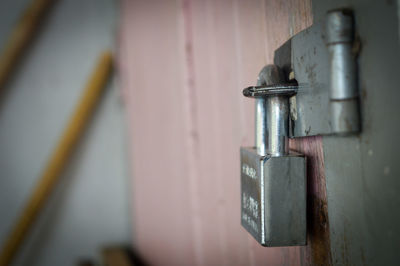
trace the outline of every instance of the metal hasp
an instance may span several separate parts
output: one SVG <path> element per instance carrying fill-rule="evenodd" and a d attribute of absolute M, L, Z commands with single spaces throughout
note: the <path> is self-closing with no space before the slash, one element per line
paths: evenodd
<path fill-rule="evenodd" d="M 275 51 L 274 63 L 282 68 L 286 77 L 292 73 L 299 86 L 297 96 L 293 99 L 291 108 L 292 112 L 291 116 L 292 120 L 290 132 L 290 137 L 297 137 L 319 135 L 346 134 L 354 134 L 360 132 L 359 96 L 357 82 L 357 61 L 358 46 L 355 40 L 354 17 L 352 11 L 347 9 L 336 9 L 327 13 L 324 20 L 317 21 L 309 28 L 295 35 Z"/>
<path fill-rule="evenodd" d="M 290 151 L 288 147 L 288 138 L 317 135 L 352 134 L 360 132 L 359 101 L 357 83 L 357 70 L 356 63 L 357 47 L 354 43 L 354 21 L 352 11 L 345 9 L 339 9 L 328 12 L 324 21 L 318 21 L 312 26 L 296 35 L 275 51 L 274 65 L 268 65 L 261 70 L 256 86 L 246 88 L 243 92 L 244 96 L 256 98 L 256 143 L 255 147 L 241 147 L 241 225 L 263 246 L 283 246 L 306 245 L 306 159 L 303 155 Z"/>
<path fill-rule="evenodd" d="M 243 227 L 263 246 L 283 246 L 306 245 L 306 172 L 305 156 L 289 151 L 288 144 L 290 119 L 289 98 L 297 93 L 297 84 L 283 84 L 284 80 L 283 72 L 276 65 L 268 65 L 259 73 L 258 86 L 246 88 L 243 92 L 245 96 L 256 98 L 256 147 L 241 148 L 241 219 Z"/>

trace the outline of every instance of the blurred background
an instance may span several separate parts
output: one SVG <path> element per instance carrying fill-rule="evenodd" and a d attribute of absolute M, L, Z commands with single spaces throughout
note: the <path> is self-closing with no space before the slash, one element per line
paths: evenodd
<path fill-rule="evenodd" d="M 397 265 L 399 260 L 400 232 L 400 186 L 398 158 L 400 128 L 397 81 L 399 74 L 399 1 L 338 0 L 334 1 L 286 0 L 1 0 L 0 8 L 0 265 L 308 265 Z M 254 101 L 242 96 L 243 88 L 256 84 L 258 72 L 267 64 L 273 64 L 275 49 L 325 15 L 326 10 L 347 6 L 354 10 L 359 48 L 359 85 L 361 104 L 362 133 L 352 136 L 309 136 L 290 140 L 290 148 L 307 156 L 307 246 L 264 248 L 241 226 L 240 162 L 239 147 L 254 145 Z"/>
<path fill-rule="evenodd" d="M 0 241 L 4 242 L 13 225 L 17 219 L 45 168 L 81 96 L 88 78 L 95 67 L 100 53 L 106 49 L 115 49 L 119 18 L 119 2 L 110 0 L 56 0 L 42 18 L 41 23 L 19 61 L 18 65 L 5 86 L 1 89 L 0 108 Z M 60 180 L 20 251 L 15 261 L 16 265 L 75 265 L 80 259 L 92 259 L 98 262 L 101 247 L 108 244 L 130 244 L 132 235 L 130 194 L 130 184 L 128 169 L 127 127 L 121 90 L 117 80 L 114 75 L 107 82 L 105 91 L 88 125 L 67 166 L 60 176 Z M 0 2 L 0 45 L 3 49 L 14 28 L 24 12 L 34 0 L 6 0 Z"/>

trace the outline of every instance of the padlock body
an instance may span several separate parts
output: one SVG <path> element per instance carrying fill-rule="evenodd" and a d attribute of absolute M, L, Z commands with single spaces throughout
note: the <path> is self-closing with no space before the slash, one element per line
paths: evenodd
<path fill-rule="evenodd" d="M 241 156 L 241 221 L 242 225 L 258 242 L 264 246 L 283 246 L 306 245 L 306 161 L 305 156 L 292 152 L 287 155 L 276 157 L 258 155 L 255 148 L 249 147 L 242 147 L 240 152 Z"/>

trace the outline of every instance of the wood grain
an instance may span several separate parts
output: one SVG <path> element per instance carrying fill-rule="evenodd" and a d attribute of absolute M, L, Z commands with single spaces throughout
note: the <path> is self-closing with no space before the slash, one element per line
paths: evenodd
<path fill-rule="evenodd" d="M 304 262 L 309 265 L 331 265 L 330 240 L 326 189 L 325 172 L 322 144 L 322 137 L 318 136 L 314 137 L 307 137 L 290 140 L 290 149 L 303 153 L 307 156 L 307 238 L 308 246 L 300 248 Z"/>
<path fill-rule="evenodd" d="M 126 0 L 122 2 L 123 17 L 120 38 L 119 66 L 129 114 L 133 184 L 134 222 L 134 241 L 140 253 L 149 264 L 222 265 L 307 265 L 329 262 L 329 238 L 326 212 L 322 212 L 321 221 L 316 218 L 326 206 L 326 197 L 321 137 L 305 138 L 291 142 L 291 147 L 308 155 L 309 185 L 309 245 L 305 247 L 275 248 L 263 248 L 240 226 L 240 190 L 239 147 L 253 145 L 254 139 L 254 102 L 243 97 L 241 92 L 244 87 L 255 84 L 258 73 L 265 64 L 272 63 L 274 50 L 294 34 L 312 24 L 310 1 L 270 1 L 258 0 L 246 1 L 234 0 L 214 1 L 210 0 L 154 1 L 132 1 Z"/>

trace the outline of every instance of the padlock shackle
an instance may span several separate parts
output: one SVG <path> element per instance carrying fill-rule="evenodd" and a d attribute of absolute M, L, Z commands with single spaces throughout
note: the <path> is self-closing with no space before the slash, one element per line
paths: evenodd
<path fill-rule="evenodd" d="M 265 103 L 266 122 L 267 130 L 267 148 L 266 153 L 272 156 L 280 156 L 287 155 L 289 152 L 288 136 L 289 130 L 289 100 L 287 96 L 271 96 L 266 98 Z"/>
<path fill-rule="evenodd" d="M 248 97 L 256 97 L 255 112 L 255 143 L 258 154 L 264 156 L 268 154 L 272 156 L 280 156 L 288 154 L 289 112 L 289 96 L 296 94 L 298 88 L 292 84 L 285 84 L 285 79 L 281 70 L 275 65 L 267 65 L 260 71 L 257 82 L 257 87 L 252 87 L 246 88 L 243 92 L 244 95 Z"/>

